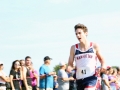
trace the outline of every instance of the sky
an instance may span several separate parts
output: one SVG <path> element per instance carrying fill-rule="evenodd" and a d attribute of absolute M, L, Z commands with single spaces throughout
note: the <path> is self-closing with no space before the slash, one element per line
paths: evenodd
<path fill-rule="evenodd" d="M 1 0 L 0 3 L 0 59 L 4 64 L 4 70 L 8 75 L 13 61 L 17 59 L 23 59 L 27 56 L 31 56 L 32 57 L 32 61 L 36 70 L 39 70 L 39 68 L 43 63 L 43 59 L 45 56 L 49 56 L 53 59 L 51 62 L 51 66 L 53 67 L 58 64 L 61 60 L 62 61 L 68 62 L 68 59 L 70 51 L 70 47 L 79 42 L 76 38 L 74 30 L 74 26 L 79 23 L 81 23 L 87 26 L 88 30 L 88 37 L 87 37 L 89 41 L 95 42 L 99 45 L 101 52 L 104 57 L 106 61 L 106 64 L 112 66 L 120 66 L 118 62 L 119 62 L 120 57 L 119 52 L 120 54 L 120 39 L 119 41 L 120 35 L 120 0 Z"/>

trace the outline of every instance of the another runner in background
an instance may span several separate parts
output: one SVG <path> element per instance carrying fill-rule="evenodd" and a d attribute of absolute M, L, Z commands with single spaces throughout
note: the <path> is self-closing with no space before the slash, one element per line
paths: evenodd
<path fill-rule="evenodd" d="M 79 41 L 80 42 L 76 44 L 71 46 L 70 52 L 70 56 L 69 58 L 67 71 L 71 71 L 73 66 L 74 59 L 75 59 L 76 65 L 76 70 L 77 68 L 76 72 L 77 86 L 77 90 L 95 90 L 96 86 L 97 78 L 95 75 L 96 64 L 97 62 L 96 58 L 97 56 L 101 64 L 101 70 L 102 70 L 106 69 L 105 62 L 103 56 L 101 54 L 99 47 L 96 43 L 92 42 L 90 42 L 87 40 L 88 30 L 86 26 L 82 24 L 78 24 L 73 28 L 75 28 L 75 32 L 76 36 Z"/>

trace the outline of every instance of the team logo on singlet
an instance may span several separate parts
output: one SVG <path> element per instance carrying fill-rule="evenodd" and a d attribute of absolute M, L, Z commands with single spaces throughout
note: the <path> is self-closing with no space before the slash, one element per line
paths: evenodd
<path fill-rule="evenodd" d="M 83 58 L 90 58 L 94 57 L 90 54 L 84 54 L 80 56 L 76 56 L 76 60 L 79 60 Z"/>

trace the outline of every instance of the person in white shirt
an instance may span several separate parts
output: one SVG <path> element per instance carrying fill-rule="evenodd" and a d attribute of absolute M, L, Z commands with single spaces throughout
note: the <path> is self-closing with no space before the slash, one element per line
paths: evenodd
<path fill-rule="evenodd" d="M 3 68 L 3 64 L 4 63 L 0 62 L 0 90 L 6 90 L 6 82 L 10 82 L 10 81 L 9 77 L 7 77 L 3 70 L 4 66 Z"/>
<path fill-rule="evenodd" d="M 69 90 L 69 82 L 70 80 L 74 80 L 74 78 L 72 77 L 68 77 L 68 75 L 66 71 L 65 72 L 66 67 L 66 63 L 64 62 L 60 62 L 59 64 L 60 68 L 58 72 L 58 81 L 59 87 L 58 85 L 58 90 Z"/>

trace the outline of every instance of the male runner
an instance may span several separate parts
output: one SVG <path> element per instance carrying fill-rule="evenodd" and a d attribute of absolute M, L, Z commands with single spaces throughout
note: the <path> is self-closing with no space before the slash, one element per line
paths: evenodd
<path fill-rule="evenodd" d="M 82 24 L 77 24 L 77 26 L 76 24 L 74 28 L 75 30 L 76 36 L 79 41 L 80 42 L 76 44 L 72 46 L 71 45 L 70 55 L 68 63 L 68 67 L 67 70 L 70 71 L 72 69 L 74 60 L 75 58 L 76 66 L 76 76 L 77 82 L 76 80 L 77 84 L 77 90 L 95 90 L 95 88 L 97 81 L 97 77 L 95 75 L 96 64 L 97 62 L 96 57 L 98 58 L 101 64 L 101 67 L 103 71 L 106 67 L 105 66 L 105 62 L 103 57 L 100 52 L 98 45 L 96 43 L 90 42 L 87 40 L 88 30 L 86 26 Z"/>

